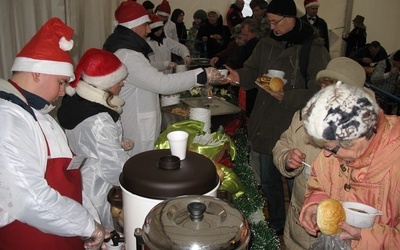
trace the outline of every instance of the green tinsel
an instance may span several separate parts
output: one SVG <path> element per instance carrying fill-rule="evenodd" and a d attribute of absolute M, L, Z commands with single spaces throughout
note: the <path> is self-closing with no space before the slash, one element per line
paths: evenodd
<path fill-rule="evenodd" d="M 257 188 L 257 182 L 255 181 L 253 172 L 249 164 L 247 136 L 246 132 L 243 128 L 239 128 L 235 133 L 233 137 L 237 151 L 235 162 L 234 172 L 238 176 L 242 183 L 245 191 L 243 195 L 233 200 L 233 202 L 237 208 L 243 212 L 250 222 L 250 226 L 252 233 L 252 238 L 250 244 L 251 250 L 280 249 L 280 242 L 274 231 L 268 227 L 267 221 L 253 222 L 249 219 L 251 215 L 258 211 L 263 211 L 264 201 Z"/>

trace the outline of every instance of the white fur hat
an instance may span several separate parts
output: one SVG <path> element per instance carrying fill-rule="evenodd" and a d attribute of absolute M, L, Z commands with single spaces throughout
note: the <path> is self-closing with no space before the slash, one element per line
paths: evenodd
<path fill-rule="evenodd" d="M 318 140 L 350 140 L 363 137 L 376 126 L 379 112 L 379 106 L 373 97 L 361 88 L 348 84 L 343 84 L 340 81 L 334 85 L 322 89 L 309 100 L 306 106 L 302 111 L 304 125 L 308 134 Z"/>

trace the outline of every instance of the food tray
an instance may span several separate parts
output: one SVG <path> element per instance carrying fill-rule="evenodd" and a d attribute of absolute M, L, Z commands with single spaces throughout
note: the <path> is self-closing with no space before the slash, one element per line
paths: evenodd
<path fill-rule="evenodd" d="M 181 98 L 181 101 L 194 108 L 206 108 L 211 110 L 211 116 L 234 114 L 240 112 L 241 110 L 240 108 L 218 97 L 213 96 L 211 97 L 201 97 L 185 98 Z"/>

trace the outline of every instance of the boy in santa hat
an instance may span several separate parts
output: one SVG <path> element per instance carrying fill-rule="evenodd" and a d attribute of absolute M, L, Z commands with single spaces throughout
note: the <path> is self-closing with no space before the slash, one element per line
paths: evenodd
<path fill-rule="evenodd" d="M 135 143 L 135 147 L 129 152 L 133 155 L 146 151 L 154 149 L 155 142 L 160 133 L 161 127 L 161 111 L 159 98 L 159 94 L 168 95 L 188 90 L 199 84 L 204 84 L 207 82 L 219 82 L 222 78 L 221 74 L 215 68 L 197 69 L 175 74 L 165 74 L 159 71 L 150 64 L 149 57 L 152 50 L 145 39 L 151 31 L 149 25 L 150 19 L 146 11 L 142 5 L 132 1 L 122 2 L 115 12 L 115 17 L 119 24 L 111 35 L 106 40 L 103 46 L 105 50 L 113 52 L 127 67 L 128 71 L 128 76 L 124 81 L 124 85 L 121 91 L 120 95 L 125 101 L 124 111 L 121 116 L 125 137 L 132 139 Z"/>
<path fill-rule="evenodd" d="M 79 61 L 75 71 L 76 80 L 67 87 L 67 95 L 63 99 L 57 114 L 60 125 L 64 128 L 70 147 L 74 154 L 87 159 L 80 169 L 82 174 L 83 190 L 90 199 L 100 217 L 101 224 L 110 228 L 114 227 L 110 204 L 107 200 L 107 195 L 113 186 L 119 186 L 119 177 L 125 162 L 130 158 L 124 149 L 131 149 L 133 145 L 132 141 L 122 138 L 122 127 L 120 119 L 124 102 L 119 93 L 123 85 L 123 81 L 127 75 L 127 69 L 113 53 L 99 49 L 92 48 L 86 51 Z"/>
<path fill-rule="evenodd" d="M 0 181 L 1 185 L 0 212 L 0 247 L 8 249 L 97 249 L 102 245 L 105 235 L 105 228 L 96 222 L 89 211 L 81 205 L 84 198 L 82 191 L 81 174 L 79 170 L 81 158 L 74 158 L 68 146 L 64 132 L 54 119 L 48 114 L 53 108 L 52 103 L 60 96 L 65 95 L 65 85 L 74 79 L 73 64 L 68 52 L 73 46 L 72 36 L 74 31 L 57 18 L 52 18 L 42 26 L 36 34 L 25 46 L 16 57 L 12 67 L 13 75 L 8 81 L 0 79 L 0 114 L 2 121 L 0 128 L 0 164 L 1 168 Z"/>

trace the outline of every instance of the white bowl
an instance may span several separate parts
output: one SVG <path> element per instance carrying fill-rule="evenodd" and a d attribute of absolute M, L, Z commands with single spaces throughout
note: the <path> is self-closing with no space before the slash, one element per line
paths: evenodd
<path fill-rule="evenodd" d="M 220 74 L 222 75 L 224 79 L 228 76 L 228 70 L 226 69 L 219 69 Z"/>
<path fill-rule="evenodd" d="M 380 211 L 375 208 L 361 203 L 355 202 L 342 202 L 342 204 L 346 214 L 346 223 L 352 226 L 360 228 L 371 228 L 374 223 L 375 219 L 377 215 L 383 215 L 383 212 Z"/>
<path fill-rule="evenodd" d="M 278 77 L 282 79 L 284 78 L 285 73 L 284 71 L 276 70 L 268 70 L 268 75 L 272 76 L 273 77 Z"/>

